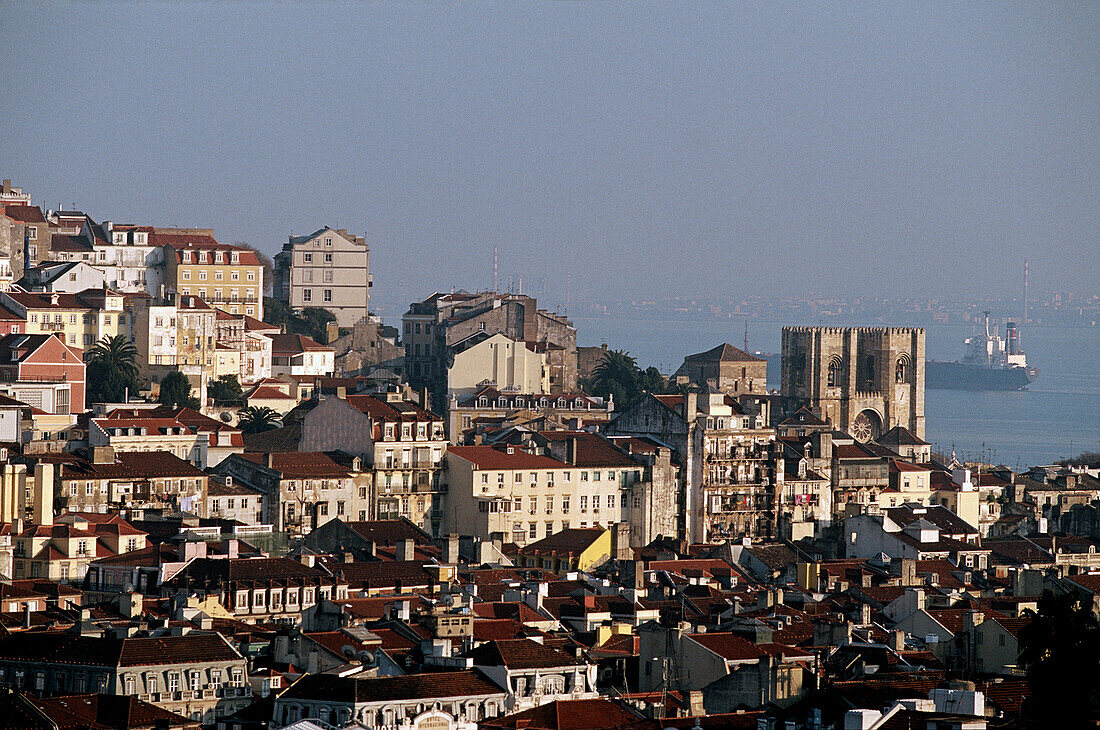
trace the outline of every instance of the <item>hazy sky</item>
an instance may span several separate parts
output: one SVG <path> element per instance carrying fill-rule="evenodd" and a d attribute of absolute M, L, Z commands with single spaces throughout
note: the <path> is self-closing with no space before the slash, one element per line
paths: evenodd
<path fill-rule="evenodd" d="M 222 242 L 249 241 L 272 254 L 291 235 L 329 225 L 367 234 L 379 302 L 406 303 L 437 290 L 491 285 L 493 245 L 499 246 L 501 282 L 524 278 L 524 289 L 549 301 L 647 296 L 681 293 L 766 295 L 789 291 L 957 296 L 1017 287 L 1024 257 L 1030 257 L 1034 289 L 1095 291 L 1100 261 L 1098 186 L 1100 3 L 791 4 L 633 2 L 336 4 L 2 2 L 0 40 L 5 50 L 0 77 L 0 173 L 51 207 L 76 205 L 98 220 L 212 227 Z"/>

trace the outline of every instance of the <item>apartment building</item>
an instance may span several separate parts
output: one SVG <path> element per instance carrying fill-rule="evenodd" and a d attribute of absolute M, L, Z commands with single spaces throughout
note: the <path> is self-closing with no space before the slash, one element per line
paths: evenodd
<path fill-rule="evenodd" d="M 83 412 L 85 404 L 85 365 L 80 350 L 65 343 L 60 335 L 38 334 L 10 334 L 0 338 L 0 392 L 35 408 L 60 416 L 70 416 Z M 66 426 L 73 422 L 66 419 Z"/>
<path fill-rule="evenodd" d="M 116 455 L 110 447 L 92 448 L 88 459 L 67 460 L 59 465 L 59 494 L 68 512 L 95 513 L 104 514 L 111 510 L 123 508 L 146 507 L 160 508 L 178 506 L 194 506 L 207 491 L 208 474 L 188 462 L 168 452 L 121 452 Z"/>
<path fill-rule="evenodd" d="M 177 370 L 185 374 L 191 383 L 194 395 L 204 402 L 207 382 L 215 376 L 217 345 L 216 311 L 198 296 L 172 294 L 162 298 L 139 296 L 128 297 L 126 302 L 142 377 L 145 382 L 158 381 L 171 371 Z"/>
<path fill-rule="evenodd" d="M 21 277 L 25 268 L 32 266 L 49 257 L 51 238 L 51 231 L 47 220 L 39 207 L 30 204 L 30 197 L 19 194 L 9 184 L 4 186 L 5 193 L 0 198 L 0 250 L 8 256 L 13 275 L 17 278 Z"/>
<path fill-rule="evenodd" d="M 263 266 L 254 251 L 220 243 L 213 238 L 212 231 L 157 228 L 150 239 L 161 248 L 164 256 L 165 284 L 167 290 L 184 296 L 194 295 L 216 308 L 235 314 L 241 314 L 263 319 Z"/>
<path fill-rule="evenodd" d="M 277 334 L 268 336 L 271 341 L 271 372 L 272 376 L 311 377 L 329 376 L 333 375 L 335 352 L 333 348 L 320 344 L 305 336 L 296 334 Z"/>
<path fill-rule="evenodd" d="M 212 597 L 239 620 L 249 623 L 277 621 L 300 624 L 303 611 L 324 600 L 347 599 L 348 582 L 321 569 L 287 558 L 204 558 L 195 559 L 162 585 L 162 595 L 172 595 Z"/>
<path fill-rule="evenodd" d="M 553 458 L 510 445 L 494 446 L 451 446 L 446 455 L 448 478 L 447 504 L 443 519 L 444 531 L 475 535 L 487 540 L 496 538 L 523 545 L 571 527 L 609 527 L 620 519 L 620 488 L 616 470 L 581 469 Z"/>
<path fill-rule="evenodd" d="M 274 260 L 275 268 L 274 296 L 294 308 L 319 307 L 329 310 L 334 314 L 340 327 L 349 328 L 368 315 L 370 291 L 373 283 L 369 268 L 369 247 L 363 237 L 348 233 L 346 229 L 332 229 L 327 226 L 308 235 L 292 236 Z"/>
<path fill-rule="evenodd" d="M 443 458 L 447 445 L 442 418 L 407 400 L 400 393 L 385 393 L 376 395 L 354 395 L 344 398 L 326 397 L 302 418 L 300 449 L 324 451 L 338 450 L 363 456 L 372 471 L 370 505 L 358 519 L 407 519 L 428 532 L 437 534 L 442 518 L 444 487 L 442 478 Z"/>
<path fill-rule="evenodd" d="M 27 268 L 18 283 L 20 288 L 27 291 L 58 293 L 77 293 L 91 289 L 101 289 L 112 286 L 103 270 L 82 261 L 73 262 L 44 262 L 32 268 Z"/>
<path fill-rule="evenodd" d="M 540 417 L 551 418 L 563 423 L 572 421 L 581 425 L 604 423 L 609 419 L 614 409 L 613 401 L 580 393 L 552 395 L 539 393 L 504 391 L 494 386 L 485 386 L 463 398 L 452 396 L 448 413 L 448 435 L 453 444 L 463 443 L 463 433 L 474 426 L 474 422 L 480 419 L 504 419 L 526 412 L 533 418 Z"/>
<path fill-rule="evenodd" d="M 755 535 L 775 534 L 777 513 L 774 508 L 776 471 L 781 465 L 781 448 L 774 446 L 775 430 L 763 427 L 763 416 L 747 412 L 737 400 L 708 386 L 699 391 L 680 395 L 648 395 L 630 405 L 612 419 L 603 431 L 610 436 L 652 437 L 673 448 L 673 461 L 680 466 L 685 490 L 680 503 L 679 528 L 682 535 L 692 540 L 706 540 L 708 536 Z"/>
<path fill-rule="evenodd" d="M 25 320 L 24 333 L 29 334 L 56 334 L 68 345 L 75 348 L 89 349 L 102 338 L 123 335 L 129 338 L 132 334 L 132 319 L 125 310 L 125 298 L 122 293 L 103 289 L 89 289 L 73 294 L 52 292 L 28 292 L 16 291 L 0 292 L 0 304 Z"/>
<path fill-rule="evenodd" d="M 13 634 L 0 640 L 0 680 L 6 687 L 35 695 L 62 695 L 91 692 L 109 695 L 133 695 L 158 707 L 208 725 L 251 704 L 252 694 L 247 682 L 247 661 L 219 633 L 210 633 L 133 638 L 109 638 L 60 633 Z"/>
<path fill-rule="evenodd" d="M 232 455 L 213 469 L 214 473 L 222 477 L 231 477 L 234 482 L 251 488 L 262 495 L 261 510 L 263 523 L 273 525 L 276 530 L 303 535 L 334 518 L 351 519 L 369 509 L 370 473 L 364 472 L 362 460 L 358 457 L 343 458 L 338 454 L 315 452 L 280 452 L 276 453 L 246 453 Z"/>
<path fill-rule="evenodd" d="M 480 332 L 488 335 L 503 334 L 512 340 L 525 342 L 536 352 L 545 353 L 549 393 L 575 393 L 577 389 L 577 363 L 576 330 L 566 317 L 538 308 L 537 300 L 528 296 L 490 292 L 473 294 L 463 291 L 449 294 L 436 293 L 422 301 L 413 303 L 403 317 L 403 341 L 405 345 L 405 376 L 414 388 L 427 387 L 435 398 L 434 407 L 441 412 L 446 408 L 447 371 L 452 346 Z"/>
<path fill-rule="evenodd" d="M 124 452 L 148 452 L 161 451 L 170 453 L 200 468 L 207 468 L 210 464 L 211 435 L 203 430 L 190 426 L 173 416 L 160 412 L 139 412 L 131 410 L 117 410 L 103 417 L 88 419 L 88 444 L 92 447 L 111 446 L 117 454 Z"/>
<path fill-rule="evenodd" d="M 536 345 L 518 340 L 514 340 L 503 334 L 490 334 L 486 332 L 478 332 L 450 347 L 449 365 L 446 370 L 446 394 L 448 401 L 454 398 L 465 398 L 488 386 L 506 390 L 542 395 L 550 393 L 550 371 L 545 350 L 539 352 Z"/>

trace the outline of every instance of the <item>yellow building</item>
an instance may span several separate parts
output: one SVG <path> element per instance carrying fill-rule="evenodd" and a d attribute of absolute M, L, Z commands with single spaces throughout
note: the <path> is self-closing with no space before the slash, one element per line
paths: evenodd
<path fill-rule="evenodd" d="M 579 571 L 586 572 L 610 559 L 612 546 L 611 531 L 603 527 L 566 529 L 519 549 L 517 554 L 516 564 L 521 567 L 537 567 L 558 572 Z"/>
<path fill-rule="evenodd" d="M 931 469 L 898 459 L 891 459 L 889 466 L 889 488 L 881 490 L 876 497 L 880 507 L 884 509 L 905 504 L 917 504 L 926 506 L 930 504 L 933 491 L 932 486 L 932 474 Z"/>
<path fill-rule="evenodd" d="M 254 251 L 217 242 L 210 231 L 199 229 L 158 229 L 151 236 L 151 241 L 162 247 L 165 270 L 164 283 L 168 290 L 177 292 L 182 296 L 195 295 L 215 307 L 231 313 L 263 318 L 263 266 Z"/>
<path fill-rule="evenodd" d="M 0 304 L 26 320 L 24 333 L 29 334 L 59 334 L 65 343 L 73 347 L 87 349 L 103 338 L 121 334 L 131 337 L 133 323 L 132 318 L 124 310 L 124 295 L 110 290 L 90 289 L 76 294 L 41 292 L 20 292 L 16 291 L 0 292 Z"/>

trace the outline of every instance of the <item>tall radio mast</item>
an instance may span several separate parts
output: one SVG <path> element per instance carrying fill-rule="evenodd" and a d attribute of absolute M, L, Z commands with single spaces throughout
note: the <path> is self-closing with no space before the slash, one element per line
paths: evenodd
<path fill-rule="evenodd" d="M 1029 267 L 1029 261 L 1025 258 L 1024 287 L 1024 315 L 1023 319 L 1025 324 L 1029 323 L 1028 314 L 1028 289 Z"/>

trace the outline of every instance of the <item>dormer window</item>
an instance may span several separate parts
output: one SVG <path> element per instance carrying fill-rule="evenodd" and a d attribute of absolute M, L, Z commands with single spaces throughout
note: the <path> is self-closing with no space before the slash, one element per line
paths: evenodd
<path fill-rule="evenodd" d="M 135 232 L 135 243 L 139 245 L 146 245 L 148 241 L 148 236 L 147 232 Z"/>
<path fill-rule="evenodd" d="M 199 264 L 200 263 L 206 263 L 207 261 L 207 256 L 206 252 L 199 252 L 198 257 Z"/>
<path fill-rule="evenodd" d="M 113 244 L 120 245 L 125 243 L 125 232 L 115 232 L 113 235 Z"/>
<path fill-rule="evenodd" d="M 231 253 L 231 263 L 235 265 L 240 263 L 239 262 L 239 253 L 235 251 Z"/>
<path fill-rule="evenodd" d="M 184 251 L 182 254 L 182 259 L 183 263 L 191 263 L 191 251 Z"/>
<path fill-rule="evenodd" d="M 223 253 L 220 251 L 214 253 L 214 260 L 216 264 L 220 264 L 224 263 Z"/>

